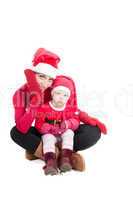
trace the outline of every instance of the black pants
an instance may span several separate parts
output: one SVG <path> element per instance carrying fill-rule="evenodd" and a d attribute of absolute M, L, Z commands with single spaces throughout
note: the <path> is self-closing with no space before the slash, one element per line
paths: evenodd
<path fill-rule="evenodd" d="M 100 139 L 101 135 L 99 128 L 96 125 L 95 127 L 83 124 L 82 123 L 76 131 L 75 130 L 74 141 L 74 151 L 77 151 L 86 149 L 92 146 L 93 145 Z M 25 149 L 33 153 L 35 152 L 37 148 L 41 141 L 41 137 L 42 135 L 34 128 L 36 127 L 31 127 L 27 133 L 25 134 L 22 133 L 18 131 L 16 127 L 13 127 L 10 133 L 11 135 L 12 140 L 19 145 Z"/>

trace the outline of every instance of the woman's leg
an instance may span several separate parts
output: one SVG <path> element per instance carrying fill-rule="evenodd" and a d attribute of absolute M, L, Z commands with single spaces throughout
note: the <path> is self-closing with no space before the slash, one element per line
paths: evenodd
<path fill-rule="evenodd" d="M 74 140 L 74 150 L 77 151 L 84 150 L 92 146 L 100 139 L 101 135 L 100 129 L 96 126 L 92 126 L 84 124 L 81 124 L 77 130 L 75 131 Z"/>
<path fill-rule="evenodd" d="M 21 133 L 16 127 L 13 127 L 10 133 L 12 140 L 20 146 L 24 148 L 26 150 L 27 150 L 31 153 L 35 154 L 35 153 L 38 149 L 39 155 L 40 153 L 40 147 L 42 151 L 42 145 L 41 136 L 38 132 L 34 127 L 31 127 L 27 133 L 25 134 Z"/>
<path fill-rule="evenodd" d="M 35 127 L 31 127 L 27 133 L 25 134 L 21 133 L 16 127 L 13 127 L 10 133 L 12 140 L 20 146 L 24 148 L 26 151 L 27 149 L 26 154 L 26 158 L 30 160 L 34 160 L 35 158 L 36 157 L 42 159 L 43 159 L 43 144 L 42 139 L 40 134 Z M 56 147 L 56 154 L 58 154 L 58 150 Z"/>

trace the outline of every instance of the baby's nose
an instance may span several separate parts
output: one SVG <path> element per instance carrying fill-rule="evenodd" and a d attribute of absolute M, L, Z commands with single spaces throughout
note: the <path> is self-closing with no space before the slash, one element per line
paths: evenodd
<path fill-rule="evenodd" d="M 60 96 L 60 100 L 63 100 L 63 98 L 64 97 Z"/>

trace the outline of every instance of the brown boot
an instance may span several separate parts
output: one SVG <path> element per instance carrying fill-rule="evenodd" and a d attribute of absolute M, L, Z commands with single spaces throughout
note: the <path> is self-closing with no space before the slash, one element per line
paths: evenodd
<path fill-rule="evenodd" d="M 40 143 L 36 150 L 34 154 L 34 156 L 42 160 L 44 160 L 43 151 L 43 142 L 40 142 Z M 58 147 L 55 147 L 56 157 L 58 157 L 59 153 Z"/>
<path fill-rule="evenodd" d="M 74 170 L 81 171 L 81 172 L 85 170 L 85 161 L 83 157 L 78 153 L 77 152 L 73 152 L 72 155 L 71 159 L 72 167 Z"/>
<path fill-rule="evenodd" d="M 43 154 L 43 142 L 41 141 L 36 150 L 34 154 L 36 157 L 42 160 L 44 159 Z"/>
<path fill-rule="evenodd" d="M 29 160 L 34 160 L 38 159 L 36 156 L 27 150 L 25 152 L 25 158 Z"/>
<path fill-rule="evenodd" d="M 72 154 L 72 150 L 67 149 L 63 149 L 61 152 L 60 156 L 59 157 L 59 168 L 61 172 L 66 172 L 72 170 L 71 159 Z"/>
<path fill-rule="evenodd" d="M 57 175 L 58 173 L 58 171 L 56 159 L 56 154 L 52 152 L 49 152 L 44 155 L 44 159 L 46 163 L 46 164 L 43 168 L 45 174 L 48 175 Z"/>

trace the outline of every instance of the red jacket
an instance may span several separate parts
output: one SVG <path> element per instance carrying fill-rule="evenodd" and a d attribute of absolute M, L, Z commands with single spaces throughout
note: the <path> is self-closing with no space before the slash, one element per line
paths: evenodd
<path fill-rule="evenodd" d="M 17 90 L 13 96 L 13 103 L 15 111 L 15 121 L 17 129 L 22 133 L 27 133 L 27 132 L 31 126 L 36 117 L 37 108 L 41 105 L 51 100 L 50 94 L 51 88 L 49 88 L 42 94 L 38 85 L 35 78 L 35 74 L 30 70 L 25 70 L 26 80 L 27 78 L 27 83 Z M 107 133 L 106 126 L 97 119 L 91 117 L 86 113 L 79 110 L 79 120 L 84 123 L 94 126 L 98 126 L 102 133 L 103 132 L 105 134 Z M 35 95 L 32 94 L 34 94 L 33 91 L 37 91 L 39 95 L 40 98 L 36 100 Z M 77 111 L 77 104 L 76 99 L 72 98 L 74 99 L 74 104 Z M 37 101 L 37 105 L 36 103 Z"/>
<path fill-rule="evenodd" d="M 50 96 L 48 90 L 43 94 L 43 100 L 41 99 L 40 101 L 38 98 L 38 104 L 36 104 L 36 106 L 30 104 L 31 94 L 31 92 L 28 86 L 28 84 L 26 84 L 17 90 L 13 96 L 13 103 L 15 111 L 15 120 L 16 126 L 19 131 L 23 133 L 27 133 L 27 132 L 31 126 L 35 118 L 36 111 L 40 104 L 43 104 L 49 101 L 50 100 Z"/>
<path fill-rule="evenodd" d="M 51 120 L 54 121 L 59 121 L 60 123 L 66 120 L 70 120 L 74 123 L 71 123 L 71 128 L 72 130 L 76 130 L 78 127 L 80 123 L 79 116 L 78 117 L 77 112 L 73 111 L 73 109 L 69 107 L 66 106 L 64 110 L 59 111 L 52 108 L 49 102 L 47 103 L 40 108 L 38 110 L 38 114 L 36 118 L 35 125 L 35 126 L 38 130 L 39 132 L 44 134 L 43 131 L 43 124 L 45 123 L 49 123 L 47 122 Z"/>

